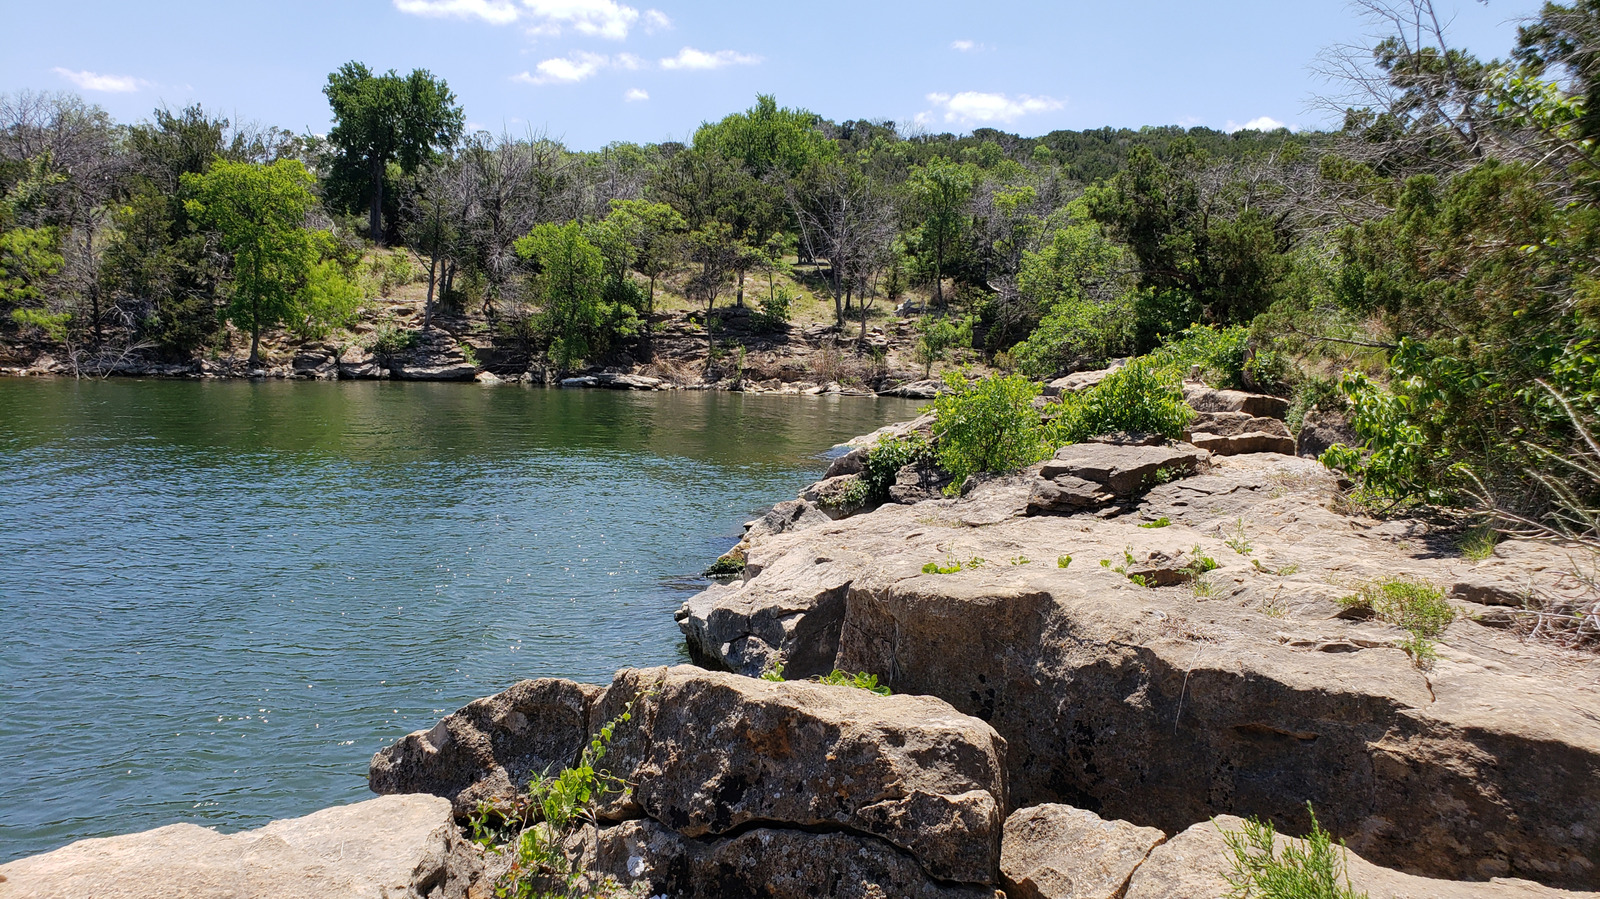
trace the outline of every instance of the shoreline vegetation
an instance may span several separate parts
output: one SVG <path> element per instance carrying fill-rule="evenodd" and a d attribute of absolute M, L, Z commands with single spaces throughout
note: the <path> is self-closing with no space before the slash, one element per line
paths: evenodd
<path fill-rule="evenodd" d="M 429 73 L 375 75 L 354 62 L 330 76 L 327 92 L 341 123 L 325 142 L 236 129 L 196 108 L 123 130 L 73 98 L 29 95 L 3 103 L 12 367 L 101 373 L 137 353 L 202 365 L 307 378 L 445 371 L 551 385 L 897 391 L 931 401 L 923 417 L 857 438 L 820 481 L 756 519 L 676 617 L 694 665 L 619 671 L 608 686 L 531 679 L 474 702 L 375 754 L 368 779 L 380 802 L 410 801 L 445 840 L 419 894 L 533 896 L 1077 896 L 1080 883 L 1125 899 L 1595 896 L 1600 874 L 1600 266 L 1600 4 L 1545 4 L 1503 59 L 1481 60 L 1453 46 L 1428 1 L 1361 4 L 1393 37 L 1341 61 L 1359 95 L 1336 132 L 1221 133 L 1204 129 L 903 135 L 889 122 L 831 121 L 766 97 L 676 143 L 575 153 L 539 136 L 464 135 L 449 87 Z M 149 183 L 95 193 L 77 185 L 43 136 L 94 132 Z M 354 108 L 385 91 L 412 91 L 438 139 L 395 151 Z M 79 884 L 85 863 L 71 847 L 0 869 Z M 126 288 L 159 257 L 166 293 Z M 242 212 L 277 204 L 276 221 Z"/>

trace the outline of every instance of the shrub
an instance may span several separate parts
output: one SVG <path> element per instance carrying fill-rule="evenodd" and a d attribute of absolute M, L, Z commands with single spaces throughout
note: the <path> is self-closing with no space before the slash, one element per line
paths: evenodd
<path fill-rule="evenodd" d="M 1063 302 L 1050 311 L 1024 341 L 1016 345 L 1012 353 L 1022 372 L 1034 378 L 1044 378 L 1066 370 L 1104 366 L 1113 358 L 1127 353 L 1133 348 L 1133 321 L 1131 304 L 1127 299 L 1104 303 L 1078 299 Z"/>
<path fill-rule="evenodd" d="M 994 375 L 972 382 L 957 373 L 947 373 L 945 377 L 946 392 L 935 399 L 932 407 L 935 415 L 934 431 L 938 438 L 936 456 L 938 464 L 954 478 L 947 492 L 955 493 L 968 475 L 980 472 L 1003 472 L 1027 465 L 1048 455 L 1041 418 L 1032 404 L 1040 389 L 1037 384 L 1019 375 Z"/>
<path fill-rule="evenodd" d="M 1052 442 L 1057 445 L 1079 442 L 1092 437 L 1122 431 L 1162 435 L 1169 438 L 1178 438 L 1193 416 L 1173 375 L 1147 359 L 1136 359 L 1086 391 L 1064 397 L 1061 410 L 1050 427 Z"/>
<path fill-rule="evenodd" d="M 1366 899 L 1366 894 L 1354 892 L 1348 881 L 1343 863 L 1330 835 L 1321 829 L 1309 802 L 1312 829 L 1302 846 L 1286 846 L 1280 854 L 1276 845 L 1276 830 L 1271 822 L 1252 818 L 1238 831 L 1224 831 L 1223 835 L 1231 860 L 1231 871 L 1228 875 L 1233 899 Z"/>
<path fill-rule="evenodd" d="M 1199 367 L 1203 380 L 1220 388 L 1279 391 L 1286 386 L 1289 370 L 1288 358 L 1273 345 L 1253 338 L 1249 329 L 1241 326 L 1219 328 L 1205 325 L 1192 325 L 1149 355 L 1161 365 L 1170 367 L 1181 377 L 1195 367 Z"/>
<path fill-rule="evenodd" d="M 897 439 L 881 438 L 869 451 L 862 471 L 845 495 L 846 504 L 854 506 L 879 505 L 888 500 L 890 487 L 895 483 L 898 472 L 906 466 L 932 460 L 932 453 L 926 439 L 920 434 L 914 434 L 906 438 Z"/>
<path fill-rule="evenodd" d="M 794 297 L 787 288 L 778 288 L 760 302 L 759 309 L 752 317 L 752 322 L 756 329 L 765 332 L 775 332 L 783 330 L 790 322 L 792 313 L 791 308 Z"/>
<path fill-rule="evenodd" d="M 1361 584 L 1355 593 L 1338 601 L 1344 609 L 1367 611 L 1380 620 L 1396 625 L 1408 631 L 1410 635 L 1400 644 L 1420 667 L 1435 657 L 1432 639 L 1442 633 L 1454 620 L 1455 612 L 1439 589 L 1427 583 L 1401 578 L 1387 578 Z"/>
<path fill-rule="evenodd" d="M 970 346 L 972 341 L 973 321 L 971 317 L 956 321 L 948 317 L 941 316 L 922 319 L 918 326 L 919 335 L 912 352 L 913 359 L 924 366 L 924 378 L 930 374 L 933 363 L 943 360 L 948 349 L 959 346 Z"/>
<path fill-rule="evenodd" d="M 414 348 L 418 341 L 418 332 L 404 328 L 392 317 L 379 321 L 367 342 L 367 348 L 373 355 L 386 360 L 395 358 Z"/>

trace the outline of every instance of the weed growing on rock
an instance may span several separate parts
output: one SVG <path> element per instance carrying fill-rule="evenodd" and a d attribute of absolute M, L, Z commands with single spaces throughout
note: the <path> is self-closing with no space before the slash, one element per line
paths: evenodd
<path fill-rule="evenodd" d="M 933 453 L 925 437 L 918 433 L 902 439 L 881 438 L 869 451 L 862 472 L 847 487 L 842 497 L 841 505 L 848 508 L 880 505 L 889 499 L 889 490 L 895 483 L 898 472 L 906 466 L 932 461 Z"/>
<path fill-rule="evenodd" d="M 1148 529 L 1164 528 L 1170 526 L 1172 522 L 1169 517 L 1163 516 L 1153 521 L 1139 524 L 1138 527 Z"/>
<path fill-rule="evenodd" d="M 876 675 L 861 672 L 852 674 L 839 669 L 835 669 L 828 674 L 814 678 L 818 683 L 831 686 L 845 686 L 863 690 L 881 696 L 888 696 L 892 694 L 888 686 L 879 684 Z"/>
<path fill-rule="evenodd" d="M 1249 540 L 1242 519 L 1237 519 L 1234 528 L 1230 535 L 1224 539 L 1224 543 L 1240 555 L 1249 555 L 1253 550 L 1253 546 Z"/>
<path fill-rule="evenodd" d="M 783 673 L 784 669 L 784 664 L 780 659 L 772 662 L 764 669 L 759 678 L 766 681 L 781 682 L 785 680 Z"/>
<path fill-rule="evenodd" d="M 584 863 L 584 828 L 598 826 L 597 811 L 608 798 L 626 794 L 630 785 L 598 766 L 607 754 L 617 728 L 631 721 L 633 708 L 644 694 L 630 702 L 618 716 L 602 726 L 584 749 L 576 764 L 553 775 L 539 774 L 511 809 L 495 808 L 484 802 L 467 823 L 475 841 L 507 864 L 495 883 L 494 892 L 499 899 L 618 899 L 635 895 L 611 878 L 589 870 Z"/>
<path fill-rule="evenodd" d="M 1072 561 L 1072 557 L 1069 555 L 1059 555 L 1057 561 L 1057 566 L 1061 569 L 1068 569 Z"/>
<path fill-rule="evenodd" d="M 1218 591 L 1216 585 L 1207 579 L 1197 577 L 1189 583 L 1194 595 L 1201 598 L 1209 598 L 1217 595 Z"/>
<path fill-rule="evenodd" d="M 1232 888 L 1229 899 L 1367 899 L 1367 894 L 1354 891 L 1344 870 L 1342 843 L 1337 850 L 1331 836 L 1321 828 L 1309 803 L 1306 807 L 1311 816 L 1312 830 L 1301 846 L 1289 845 L 1278 851 L 1274 824 L 1253 818 L 1245 822 L 1241 830 L 1223 832 L 1232 867 L 1227 877 Z"/>
<path fill-rule="evenodd" d="M 986 561 L 980 557 L 974 557 L 965 561 L 958 560 L 947 556 L 945 565 L 941 565 L 935 562 L 926 563 L 921 569 L 923 573 L 932 574 L 952 574 L 968 569 L 975 569 L 981 567 Z"/>
<path fill-rule="evenodd" d="M 1388 578 L 1361 584 L 1355 593 L 1338 601 L 1344 609 L 1368 612 L 1374 617 L 1407 630 L 1411 634 L 1401 642 L 1400 647 L 1409 653 L 1420 668 L 1436 657 L 1433 640 L 1453 622 L 1456 613 L 1438 588 L 1423 582 L 1398 578 Z"/>
<path fill-rule="evenodd" d="M 1214 558 L 1204 554 L 1202 549 L 1197 543 L 1190 552 L 1191 563 L 1186 567 L 1190 574 L 1190 579 L 1195 580 L 1207 573 L 1218 568 L 1219 564 Z"/>

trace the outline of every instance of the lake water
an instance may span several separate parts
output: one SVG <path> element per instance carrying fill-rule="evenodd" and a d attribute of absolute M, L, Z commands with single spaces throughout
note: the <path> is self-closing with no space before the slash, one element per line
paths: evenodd
<path fill-rule="evenodd" d="M 132 832 L 183 820 L 231 830 L 366 797 L 366 764 L 378 748 L 520 678 L 552 675 L 606 683 L 616 668 L 679 662 L 681 640 L 671 613 L 704 583 L 696 575 L 736 539 L 742 522 L 816 478 L 831 445 L 916 413 L 915 402 L 879 399 L 551 390 L 452 384 L 0 380 L 0 746 L 0 862 L 87 837 Z"/>

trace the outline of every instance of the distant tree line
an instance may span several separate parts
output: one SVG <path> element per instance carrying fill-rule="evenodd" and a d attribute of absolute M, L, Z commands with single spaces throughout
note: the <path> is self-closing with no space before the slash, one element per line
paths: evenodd
<path fill-rule="evenodd" d="M 378 74 L 355 62 L 330 75 L 325 89 L 336 123 L 325 139 L 232 123 L 196 106 L 125 126 L 74 96 L 25 93 L 0 97 L 0 320 L 28 336 L 91 353 L 142 351 L 184 361 L 219 344 L 229 323 L 255 347 L 262 328 L 285 327 L 311 337 L 347 322 L 359 299 L 352 267 L 375 244 L 409 247 L 426 265 L 426 328 L 442 313 L 480 316 L 499 338 L 560 369 L 603 361 L 636 345 L 666 283 L 710 314 L 720 304 L 747 305 L 746 286 L 798 265 L 831 303 L 840 338 L 864 337 L 871 311 L 912 299 L 929 349 L 964 342 L 995 364 L 1040 378 L 1151 350 L 1198 326 L 1228 331 L 1248 386 L 1295 392 L 1298 408 L 1344 406 L 1364 441 L 1344 463 L 1380 494 L 1396 497 L 1577 492 L 1584 476 L 1549 461 L 1590 452 L 1585 430 L 1600 400 L 1596 334 L 1600 303 L 1600 0 L 1550 3 L 1522 28 L 1506 59 L 1482 60 L 1450 45 L 1428 0 L 1363 0 L 1362 7 L 1394 35 L 1371 48 L 1323 60 L 1350 87 L 1339 131 L 1316 133 L 1164 127 L 1018 135 L 983 128 L 966 135 L 912 133 L 883 120 L 832 121 L 761 95 L 750 108 L 701 125 L 687 143 L 619 144 L 578 152 L 537 134 L 464 133 L 462 112 L 445 81 L 425 71 Z M 1290 368 L 1249 361 L 1293 357 Z"/>

